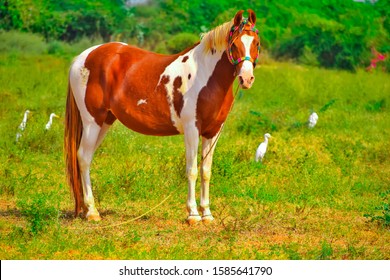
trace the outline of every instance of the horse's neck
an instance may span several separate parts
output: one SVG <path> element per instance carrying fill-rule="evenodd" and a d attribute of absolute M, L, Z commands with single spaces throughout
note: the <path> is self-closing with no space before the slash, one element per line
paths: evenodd
<path fill-rule="evenodd" d="M 226 49 L 221 48 L 210 51 L 205 51 L 203 44 L 200 44 L 193 49 L 194 59 L 197 65 L 197 76 L 199 77 L 206 78 L 208 82 L 214 82 L 224 88 L 231 86 L 235 78 L 234 71 L 234 66 L 229 63 L 225 50 Z M 203 78 L 198 80 L 204 80 Z"/>

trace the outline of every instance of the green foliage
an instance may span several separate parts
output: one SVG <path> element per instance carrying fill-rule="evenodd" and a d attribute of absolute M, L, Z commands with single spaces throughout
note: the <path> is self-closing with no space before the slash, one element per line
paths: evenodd
<path fill-rule="evenodd" d="M 27 33 L 23 33 L 15 31 L 5 32 L 0 31 L 0 53 L 23 53 L 36 55 L 39 54 L 45 54 L 48 50 L 46 42 L 45 43 L 44 38 L 36 34 Z"/>
<path fill-rule="evenodd" d="M 320 108 L 319 112 L 322 112 L 320 113 L 324 112 L 330 108 L 328 107 L 330 107 L 338 100 L 336 99 L 331 99 L 330 101 L 325 104 L 325 105 Z"/>
<path fill-rule="evenodd" d="M 317 61 L 324 67 L 336 67 L 351 70 L 362 63 L 363 56 L 369 57 L 369 49 L 374 45 L 381 49 L 385 48 L 390 44 L 388 39 L 390 30 L 384 26 L 382 16 L 388 15 L 388 5 L 385 0 L 375 5 L 369 5 L 347 1 L 329 1 L 300 1 L 299 5 L 296 1 L 284 1 L 274 7 L 270 5 L 270 9 L 265 16 L 266 19 L 276 12 L 281 19 L 277 22 L 268 23 L 269 27 L 282 29 L 280 35 L 274 39 L 277 46 L 273 48 L 273 52 L 276 57 L 298 58 L 301 62 L 306 62 L 308 55 L 310 65 Z M 275 10 L 280 8 L 280 13 Z"/>
<path fill-rule="evenodd" d="M 43 37 L 38 34 L 20 32 L 12 30 L 7 32 L 3 31 L 0 31 L 0 53 L 5 53 L 19 55 L 35 55 L 50 54 L 67 57 L 73 57 L 91 46 L 102 43 L 98 39 L 94 40 L 84 37 L 83 37 L 76 41 L 69 43 L 64 41 L 56 40 L 45 41 Z"/>
<path fill-rule="evenodd" d="M 303 50 L 302 54 L 298 57 L 298 61 L 303 64 L 305 64 L 311 66 L 319 66 L 320 63 L 319 62 L 317 56 L 311 49 L 311 48 L 305 45 L 303 49 Z"/>
<path fill-rule="evenodd" d="M 277 59 L 291 59 L 307 65 L 354 70 L 358 67 L 366 67 L 372 57 L 370 48 L 375 46 L 378 51 L 386 53 L 390 51 L 390 6 L 388 0 L 381 0 L 375 3 L 357 3 L 351 0 L 342 2 L 334 0 L 318 1 L 305 0 L 261 1 L 200 1 L 158 0 L 147 6 L 129 7 L 125 5 L 125 1 L 81 1 L 77 0 L 55 1 L 21 0 L 2 0 L 0 7 L 0 29 L 39 33 L 48 41 L 77 41 L 84 37 L 106 41 L 113 40 L 126 41 L 161 52 L 178 52 L 185 43 L 169 43 L 169 47 L 160 42 L 168 39 L 173 35 L 182 34 L 193 34 L 197 35 L 231 19 L 238 10 L 251 8 L 257 13 L 257 26 L 260 31 L 262 46 Z M 62 52 L 56 43 L 51 46 L 51 53 Z M 389 71 L 389 59 L 380 66 Z"/>
<path fill-rule="evenodd" d="M 125 8 L 122 1 L 112 1 L 108 0 L 98 1 L 81 1 L 77 0 L 55 1 L 13 0 L 2 1 L 0 12 L 1 16 L 0 27 L 7 30 L 14 29 L 42 34 L 46 40 L 53 39 L 71 41 L 79 39 L 84 36 L 93 37 L 102 37 L 105 41 L 110 40 L 111 36 L 119 32 L 123 32 L 130 36 L 134 32 L 135 24 L 131 16 L 131 11 Z"/>
<path fill-rule="evenodd" d="M 322 241 L 320 253 L 318 257 L 318 259 L 323 260 L 329 260 L 333 254 L 333 250 L 332 245 L 325 241 Z"/>
<path fill-rule="evenodd" d="M 55 208 L 50 200 L 55 196 L 48 194 L 44 193 L 40 193 L 35 195 L 32 199 L 28 201 L 21 200 L 17 203 L 21 213 L 27 220 L 29 224 L 30 228 L 30 232 L 35 235 L 42 231 L 47 226 L 52 224 L 58 217 L 58 209 Z"/>
<path fill-rule="evenodd" d="M 376 212 L 380 211 L 380 214 L 364 214 L 364 217 L 369 218 L 371 222 L 377 222 L 382 225 L 386 227 L 390 227 L 390 189 L 380 194 L 380 197 L 382 201 L 380 205 L 375 207 Z"/>
<path fill-rule="evenodd" d="M 194 35 L 190 33 L 180 33 L 178 34 L 173 36 L 167 43 L 167 50 L 171 53 L 178 53 L 183 50 L 194 45 L 195 43 L 199 41 L 199 37 Z"/>
<path fill-rule="evenodd" d="M 367 103 L 365 107 L 367 111 L 374 112 L 379 112 L 385 109 L 386 105 L 386 100 L 383 98 L 377 101 L 373 100 L 372 100 Z"/>

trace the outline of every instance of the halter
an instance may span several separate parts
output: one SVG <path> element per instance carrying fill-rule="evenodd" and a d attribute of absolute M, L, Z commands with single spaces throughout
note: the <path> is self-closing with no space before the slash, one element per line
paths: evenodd
<path fill-rule="evenodd" d="M 232 40 L 233 36 L 234 33 L 238 30 L 239 30 L 239 34 L 243 31 L 250 31 L 254 32 L 258 35 L 259 32 L 253 23 L 249 28 L 250 29 L 244 28 L 248 21 L 247 19 L 243 19 L 243 20 L 239 26 L 233 26 L 230 31 L 229 33 L 227 50 L 226 50 L 228 58 L 231 64 L 236 65 L 246 60 L 252 62 L 255 66 L 257 63 L 260 50 L 260 44 L 258 47 L 258 51 L 256 56 L 255 59 L 254 59 L 249 56 L 241 57 L 236 60 L 233 57 L 232 50 L 232 46 L 237 37 Z"/>

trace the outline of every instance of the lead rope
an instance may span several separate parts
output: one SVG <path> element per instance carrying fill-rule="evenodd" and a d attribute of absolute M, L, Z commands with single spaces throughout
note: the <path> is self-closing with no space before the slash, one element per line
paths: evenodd
<path fill-rule="evenodd" d="M 156 209 L 161 205 L 167 200 L 171 197 L 172 193 L 172 191 L 168 196 L 164 198 L 161 202 L 152 208 L 140 215 L 134 218 L 124 222 L 113 224 L 105 226 L 99 226 L 94 228 L 97 228 L 102 229 L 106 228 L 115 227 L 123 225 L 128 224 L 137 220 L 138 220 Z"/>
<path fill-rule="evenodd" d="M 90 229 L 102 229 L 120 226 L 136 221 L 145 216 L 156 209 L 160 206 L 171 197 L 173 192 L 171 192 L 158 204 L 149 210 L 142 214 L 134 218 L 127 221 L 122 222 L 114 224 L 103 226 L 97 226 Z M 202 164 L 205 159 L 210 153 L 213 148 L 216 144 L 220 136 L 224 126 L 223 124 L 222 126 L 210 148 L 206 155 L 203 157 L 202 155 L 201 164 Z M 233 96 L 233 101 L 226 119 L 225 118 L 225 122 L 233 108 L 235 100 L 236 97 L 239 89 L 239 84 L 238 84 Z"/>
<path fill-rule="evenodd" d="M 172 196 L 172 191 L 167 197 L 158 204 L 152 208 L 140 215 L 132 219 L 128 220 L 127 221 L 109 225 L 103 226 L 99 226 L 88 228 L 91 229 L 103 229 L 108 228 L 115 227 L 123 225 L 128 224 L 139 219 L 143 217 L 157 208 L 161 205 Z M 77 228 L 71 227 L 70 229 L 79 229 Z"/>

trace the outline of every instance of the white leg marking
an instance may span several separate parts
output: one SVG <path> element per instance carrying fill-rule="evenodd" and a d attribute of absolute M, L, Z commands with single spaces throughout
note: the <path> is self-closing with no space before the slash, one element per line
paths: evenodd
<path fill-rule="evenodd" d="M 98 138 L 95 145 L 94 151 L 94 153 L 97 149 L 101 144 L 108 131 L 111 126 L 112 125 L 109 125 L 105 123 L 104 122 L 101 128 L 99 133 Z"/>
<path fill-rule="evenodd" d="M 188 194 L 187 201 L 188 219 L 187 219 L 190 224 L 200 221 L 201 219 L 198 212 L 195 194 L 196 181 L 198 172 L 197 169 L 197 152 L 199 141 L 199 134 L 197 129 L 194 123 L 186 125 L 184 134 L 186 151 L 186 171 L 188 179 Z"/>
<path fill-rule="evenodd" d="M 211 170 L 213 155 L 218 139 L 218 134 L 211 139 L 202 138 L 202 155 L 201 178 L 201 192 L 200 205 L 202 213 L 202 219 L 205 221 L 210 221 L 214 219 L 212 215 L 210 210 L 209 191 L 209 185 L 211 177 Z"/>
<path fill-rule="evenodd" d="M 86 216 L 87 218 L 92 217 L 93 219 L 97 219 L 100 216 L 95 206 L 93 195 L 91 182 L 90 177 L 90 167 L 97 142 L 101 128 L 96 123 L 92 122 L 83 125 L 83 133 L 79 148 L 77 153 L 78 159 L 81 175 L 83 188 L 84 198 L 84 202 L 88 210 Z"/>

